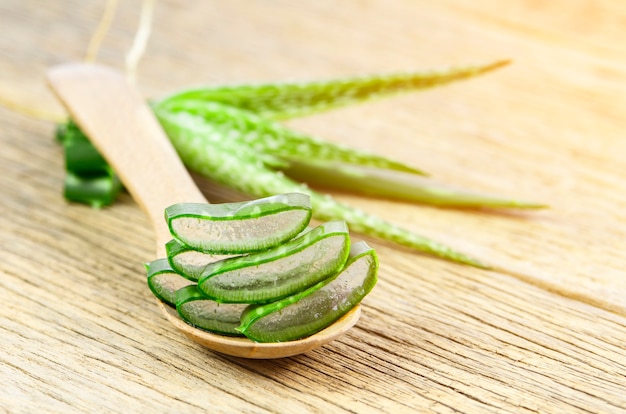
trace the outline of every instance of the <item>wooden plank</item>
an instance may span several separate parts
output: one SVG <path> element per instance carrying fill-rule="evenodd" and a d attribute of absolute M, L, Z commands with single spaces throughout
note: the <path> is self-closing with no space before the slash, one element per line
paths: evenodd
<path fill-rule="evenodd" d="M 519 214 L 438 209 L 336 193 L 337 198 L 498 263 L 504 271 L 489 272 L 448 264 L 373 240 L 382 262 L 379 285 L 365 301 L 361 322 L 347 336 L 323 348 L 301 356 L 274 361 L 250 361 L 216 355 L 194 344 L 164 322 L 145 284 L 141 263 L 153 259 L 152 234 L 146 218 L 127 195 L 116 206 L 99 211 L 66 203 L 61 196 L 63 171 L 62 150 L 52 139 L 53 125 L 0 108 L 0 191 L 0 243 L 3 253 L 0 262 L 0 332 L 4 350 L 0 358 L 0 406 L 8 412 L 29 412 L 45 406 L 50 411 L 131 412 L 195 411 L 230 412 L 453 412 L 625 412 L 626 266 L 626 202 L 623 165 L 626 74 L 625 7 L 617 1 L 494 2 L 427 1 L 291 2 L 285 0 L 182 3 L 164 0 L 157 3 L 153 36 L 139 71 L 139 83 L 147 96 L 157 96 L 192 84 L 315 78 L 482 62 L 505 57 L 514 58 L 513 66 L 472 82 L 294 121 L 290 125 L 326 138 L 376 151 L 428 169 L 436 180 L 478 190 L 545 201 L 553 207 L 549 211 Z M 103 4 L 68 0 L 57 2 L 0 2 L 1 97 L 51 113 L 60 111 L 43 86 L 43 71 L 52 64 L 81 59 Z M 123 2 L 99 56 L 101 62 L 121 67 L 138 19 L 139 1 Z M 203 191 L 215 202 L 245 197 L 199 178 Z"/>

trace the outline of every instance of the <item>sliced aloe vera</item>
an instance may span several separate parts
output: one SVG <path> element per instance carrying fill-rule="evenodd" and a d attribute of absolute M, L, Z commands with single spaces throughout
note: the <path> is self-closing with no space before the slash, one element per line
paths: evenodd
<path fill-rule="evenodd" d="M 270 302 L 286 297 L 313 285 L 335 273 L 344 266 L 350 250 L 350 241 L 347 227 L 344 221 L 331 221 L 314 228 L 301 236 L 273 249 L 224 260 L 208 265 L 205 270 L 206 274 L 198 281 L 198 286 L 203 293 L 219 302 L 238 303 L 257 303 Z"/>
<path fill-rule="evenodd" d="M 243 312 L 249 305 L 245 304 L 230 304 L 217 302 L 206 297 L 194 284 L 181 289 L 177 293 L 176 306 L 179 316 L 189 324 L 195 327 L 224 335 L 239 336 L 243 336 L 237 329 L 240 323 L 240 318 Z"/>
<path fill-rule="evenodd" d="M 187 279 L 186 279 L 175 272 L 169 264 L 167 259 L 158 259 L 145 265 L 146 267 L 148 286 L 156 297 L 174 307 L 176 303 L 176 291 L 177 291 L 194 283 Z"/>
<path fill-rule="evenodd" d="M 373 288 L 377 281 L 378 260 L 374 250 L 364 242 L 354 243 L 351 249 L 349 258 L 344 269 L 337 276 L 327 279 L 304 291 L 276 302 L 262 305 L 252 305 L 246 309 L 241 317 L 241 326 L 237 329 L 256 342 L 281 342 L 299 339 L 309 336 L 325 328 L 340 318 L 360 302 Z"/>
<path fill-rule="evenodd" d="M 195 250 L 183 244 L 176 240 L 172 240 L 165 245 L 169 263 L 173 270 L 182 276 L 190 280 L 197 282 L 209 264 L 231 257 L 231 255 L 224 255 L 205 253 Z"/>
<path fill-rule="evenodd" d="M 176 204 L 165 209 L 165 217 L 172 235 L 183 244 L 200 251 L 219 254 L 237 254 L 263 250 L 282 243 L 293 238 L 307 226 L 311 217 L 311 208 L 309 196 L 301 193 L 288 193 L 245 202 L 217 204 L 187 203 Z"/>
<path fill-rule="evenodd" d="M 91 175 L 82 175 L 76 174 L 68 170 L 64 182 L 64 195 L 67 200 L 88 204 L 95 208 L 99 208 L 113 203 L 122 189 L 122 185 L 118 178 L 115 174 Z"/>

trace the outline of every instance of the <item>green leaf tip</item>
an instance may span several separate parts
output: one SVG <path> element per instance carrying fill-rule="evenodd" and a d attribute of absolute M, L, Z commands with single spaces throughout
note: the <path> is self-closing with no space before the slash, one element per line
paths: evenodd
<path fill-rule="evenodd" d="M 547 205 L 533 202 L 499 197 L 456 189 L 410 174 L 393 171 L 382 171 L 378 169 L 334 163 L 329 163 L 314 161 L 292 162 L 284 171 L 289 177 L 312 186 L 389 199 L 425 204 L 439 207 L 462 208 L 526 209 L 538 209 L 547 208 Z"/>
<path fill-rule="evenodd" d="M 482 65 L 456 67 L 445 70 L 425 72 L 419 71 L 351 77 L 309 82 L 248 84 L 210 87 L 200 87 L 179 92 L 166 98 L 163 102 L 199 101 L 210 102 L 217 102 L 249 111 L 269 119 L 283 120 L 312 114 L 391 95 L 427 89 L 470 78 L 498 69 L 509 64 L 511 60 L 500 60 Z"/>

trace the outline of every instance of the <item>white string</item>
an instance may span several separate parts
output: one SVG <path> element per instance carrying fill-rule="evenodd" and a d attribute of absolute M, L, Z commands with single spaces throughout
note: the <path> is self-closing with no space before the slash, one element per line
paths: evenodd
<path fill-rule="evenodd" d="M 89 42 L 85 58 L 85 62 L 95 62 L 99 50 L 103 40 L 109 30 L 118 5 L 118 0 L 108 0 L 105 6 L 104 12 L 98 25 Z"/>
<path fill-rule="evenodd" d="M 138 64 L 145 51 L 151 30 L 152 17 L 154 6 L 157 0 L 144 0 L 142 6 L 139 27 L 137 31 L 131 48 L 126 55 L 126 76 L 129 83 L 134 84 L 136 81 L 136 73 Z"/>

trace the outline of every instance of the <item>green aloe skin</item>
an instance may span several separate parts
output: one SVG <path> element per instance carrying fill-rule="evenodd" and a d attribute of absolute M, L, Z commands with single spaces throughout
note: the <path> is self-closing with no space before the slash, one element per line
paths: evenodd
<path fill-rule="evenodd" d="M 152 103 L 154 112 L 187 167 L 220 183 L 257 198 L 286 193 L 303 193 L 310 196 L 314 217 L 322 221 L 345 220 L 351 230 L 397 243 L 441 258 L 482 268 L 490 268 L 486 263 L 335 200 L 328 195 L 317 192 L 285 174 L 290 172 L 304 181 L 329 174 L 335 178 L 326 179 L 325 184 L 333 184 L 340 189 L 353 188 L 358 192 L 442 206 L 509 208 L 540 208 L 544 205 L 456 191 L 418 182 L 407 184 L 404 178 L 424 174 L 420 169 L 381 156 L 330 143 L 287 128 L 280 121 L 400 93 L 429 88 L 473 77 L 506 65 L 508 61 L 500 61 L 482 66 L 475 66 L 428 73 L 408 73 L 359 77 L 318 82 L 226 86 L 189 89 Z M 377 171 L 387 171 L 402 175 L 402 183 L 392 175 L 372 175 Z M 396 188 L 390 194 L 388 188 Z"/>
<path fill-rule="evenodd" d="M 155 297 L 173 307 L 176 302 L 176 292 L 183 288 L 192 285 L 196 283 L 184 278 L 178 273 L 171 268 L 166 258 L 159 258 L 149 263 L 145 264 L 148 285 Z"/>

